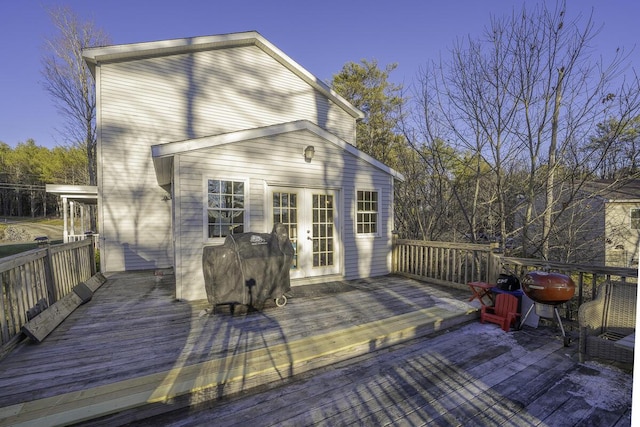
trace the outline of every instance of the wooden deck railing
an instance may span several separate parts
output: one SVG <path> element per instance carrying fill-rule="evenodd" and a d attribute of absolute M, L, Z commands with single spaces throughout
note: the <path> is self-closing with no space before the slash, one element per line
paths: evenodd
<path fill-rule="evenodd" d="M 393 250 L 393 271 L 397 274 L 467 290 L 467 283 L 473 281 L 494 282 L 501 271 L 510 271 L 521 277 L 528 271 L 541 269 L 560 272 L 572 276 L 577 286 L 576 295 L 566 306 L 565 318 L 575 320 L 579 305 L 594 297 L 596 286 L 606 280 L 617 280 L 637 283 L 638 278 L 637 269 L 563 264 L 533 259 L 509 258 L 496 253 L 493 245 L 406 240 L 396 240 Z M 96 273 L 95 266 L 93 238 L 76 242 L 49 246 L 0 259 L 0 286 L 2 293 L 0 304 L 0 345 L 4 346 L 20 334 L 21 328 L 29 319 L 28 313 L 38 306 L 46 308 L 71 291 L 75 285 L 88 279 Z"/>
<path fill-rule="evenodd" d="M 427 279 L 432 282 L 467 289 L 467 282 L 477 281 L 492 282 L 497 268 L 494 264 L 497 260 L 493 253 L 494 246 L 482 244 L 472 244 L 410 240 L 397 240 L 394 245 L 393 254 L 393 271 L 403 275 L 419 279 Z"/>
<path fill-rule="evenodd" d="M 75 285 L 88 279 L 96 273 L 93 239 L 87 239 L 79 242 L 48 246 L 0 259 L 0 288 L 2 292 L 0 303 L 0 349 L 20 335 L 22 326 L 26 324 L 38 311 L 53 304 L 72 290 Z"/>
<path fill-rule="evenodd" d="M 473 281 L 482 281 L 496 284 L 496 279 L 501 272 L 510 272 L 522 278 L 528 271 L 539 270 L 558 272 L 571 276 L 576 284 L 576 293 L 573 299 L 565 304 L 564 317 L 570 320 L 576 320 L 578 307 L 584 302 L 593 299 L 598 285 L 606 280 L 617 280 L 638 283 L 638 270 L 633 268 L 608 267 L 558 263 L 535 259 L 505 257 L 495 252 L 496 247 L 492 245 L 406 240 L 396 240 L 393 250 L 393 272 L 402 275 L 454 287 L 467 289 L 467 283 Z"/>
<path fill-rule="evenodd" d="M 633 268 L 611 267 L 552 262 L 541 260 L 506 257 L 501 256 L 498 261 L 503 271 L 511 272 L 522 278 L 528 271 L 539 270 L 561 273 L 572 277 L 576 285 L 576 292 L 571 301 L 564 305 L 564 317 L 571 320 L 577 320 L 578 309 L 581 304 L 595 298 L 597 287 L 604 282 L 610 280 L 634 283 L 637 285 L 638 279 L 638 270 Z"/>

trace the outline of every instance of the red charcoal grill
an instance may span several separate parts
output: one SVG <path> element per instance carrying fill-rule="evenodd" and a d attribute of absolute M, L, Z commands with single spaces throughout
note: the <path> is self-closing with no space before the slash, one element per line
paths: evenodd
<path fill-rule="evenodd" d="M 558 306 L 570 300 L 573 296 L 575 292 L 575 284 L 570 277 L 559 273 L 554 273 L 538 271 L 533 271 L 526 274 L 522 281 L 522 288 L 525 293 L 535 304 L 531 306 L 525 315 L 520 324 L 523 325 L 535 305 L 537 315 L 546 318 L 554 318 L 554 313 L 560 327 L 564 341 L 565 346 L 569 345 L 569 338 L 566 336 L 558 310 Z"/>

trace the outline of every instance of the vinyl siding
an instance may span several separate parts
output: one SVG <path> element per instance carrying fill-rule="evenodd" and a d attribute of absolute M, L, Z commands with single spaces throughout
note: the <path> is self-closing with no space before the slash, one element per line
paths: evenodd
<path fill-rule="evenodd" d="M 104 125 L 112 113 L 116 132 L 123 126 L 128 129 L 133 122 L 142 135 L 151 132 L 155 137 L 154 144 L 188 139 L 304 119 L 314 122 L 348 142 L 354 143 L 355 121 L 346 113 L 257 47 L 251 46 L 148 59 L 105 65 L 101 71 L 103 112 Z"/>
<path fill-rule="evenodd" d="M 166 194 L 157 184 L 150 151 L 152 145 L 305 119 L 312 121 L 348 142 L 355 142 L 355 120 L 256 46 L 248 46 L 98 65 L 97 84 L 99 102 L 99 175 L 101 228 L 100 232 L 103 249 L 103 269 L 110 271 L 166 267 L 174 264 L 171 236 L 171 203 L 162 200 Z M 201 195 L 201 184 L 192 183 L 187 170 L 184 190 Z M 243 169 L 242 158 L 235 159 L 225 155 L 223 161 Z M 196 202 L 182 195 L 181 202 L 187 207 Z M 188 222 L 180 226 L 189 228 L 192 223 Z M 245 158 L 251 153 L 238 153 Z M 283 163 L 281 173 L 288 169 Z"/>
<path fill-rule="evenodd" d="M 640 230 L 631 228 L 631 209 L 640 209 L 640 203 L 633 201 L 618 201 L 610 201 L 605 204 L 605 219 L 604 223 L 605 233 L 605 266 L 611 266 L 637 268 L 638 264 L 640 245 Z"/>
<path fill-rule="evenodd" d="M 180 199 L 176 200 L 180 227 L 180 243 L 176 250 L 181 268 L 177 275 L 177 293 L 183 299 L 196 299 L 205 297 L 201 260 L 202 248 L 209 243 L 204 238 L 204 220 L 205 182 L 209 178 L 249 179 L 249 232 L 271 232 L 270 220 L 265 218 L 267 185 L 317 188 L 323 187 L 339 190 L 339 235 L 342 239 L 342 272 L 345 278 L 368 277 L 389 273 L 392 220 L 390 214 L 392 199 L 391 179 L 389 175 L 308 131 L 298 131 L 260 139 L 238 142 L 218 147 L 179 154 L 180 194 Z M 355 190 L 362 187 L 381 189 L 380 238 L 355 238 Z M 315 146 L 315 155 L 311 163 L 305 163 L 302 152 L 307 145 Z"/>

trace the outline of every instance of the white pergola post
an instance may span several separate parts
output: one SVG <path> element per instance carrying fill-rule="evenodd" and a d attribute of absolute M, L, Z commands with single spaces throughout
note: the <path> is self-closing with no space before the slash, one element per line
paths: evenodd
<path fill-rule="evenodd" d="M 71 216 L 70 214 L 71 224 L 71 235 L 75 236 L 75 202 L 71 201 L 70 204 L 70 208 Z"/>
<path fill-rule="evenodd" d="M 80 231 L 83 235 L 87 228 L 85 222 L 85 206 L 84 204 L 80 204 L 80 215 L 81 221 L 80 219 L 81 229 Z"/>
<path fill-rule="evenodd" d="M 68 228 L 67 224 L 68 218 L 67 212 L 68 206 L 68 202 L 67 197 L 62 196 L 63 206 L 63 243 L 68 243 Z"/>

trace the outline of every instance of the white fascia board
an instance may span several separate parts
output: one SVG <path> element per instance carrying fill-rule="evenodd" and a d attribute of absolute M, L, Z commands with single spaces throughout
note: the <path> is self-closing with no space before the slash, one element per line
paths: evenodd
<path fill-rule="evenodd" d="M 83 50 L 83 56 L 95 78 L 95 68 L 98 64 L 103 62 L 122 61 L 140 59 L 147 57 L 165 56 L 207 50 L 255 45 L 310 85 L 333 101 L 353 117 L 357 119 L 364 119 L 364 113 L 358 109 L 320 80 L 297 63 L 256 31 L 245 32 L 159 41 L 108 46 L 104 47 L 88 48 Z"/>
<path fill-rule="evenodd" d="M 241 33 L 236 33 L 212 36 L 205 36 L 137 43 L 116 45 L 83 49 L 83 58 L 90 64 L 96 64 L 101 62 L 124 61 L 156 56 L 166 56 L 187 53 L 196 51 L 255 44 L 255 39 L 259 34 L 256 32 L 245 32 Z"/>
<path fill-rule="evenodd" d="M 152 156 L 155 164 L 160 165 L 159 159 L 170 157 L 180 153 L 214 147 L 236 142 L 267 137 L 280 134 L 306 130 L 311 132 L 340 148 L 380 169 L 400 181 L 404 181 L 404 176 L 393 169 L 354 147 L 326 130 L 307 120 L 291 122 L 223 134 L 188 140 L 155 145 L 151 147 Z"/>
<path fill-rule="evenodd" d="M 45 188 L 47 193 L 60 194 L 62 193 L 69 194 L 96 196 L 98 192 L 97 190 L 97 186 L 84 185 L 46 184 Z"/>
<path fill-rule="evenodd" d="M 606 200 L 606 203 L 618 203 L 622 204 L 635 203 L 640 203 L 640 199 L 610 199 Z"/>
<path fill-rule="evenodd" d="M 45 188 L 47 193 L 56 195 L 71 200 L 86 202 L 90 204 L 97 202 L 98 192 L 97 186 L 81 185 L 68 185 L 46 184 Z"/>

